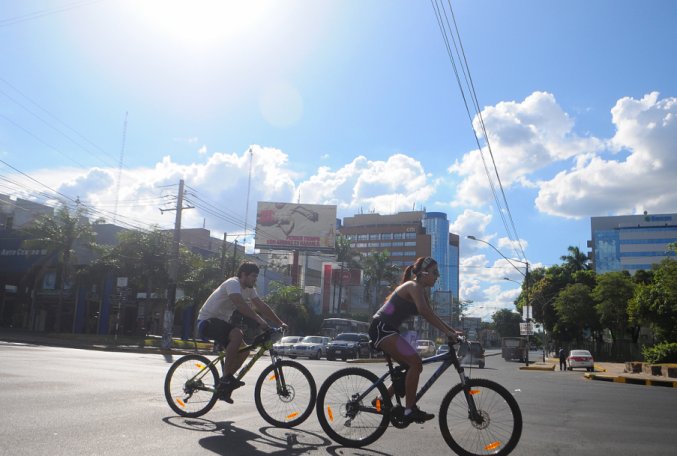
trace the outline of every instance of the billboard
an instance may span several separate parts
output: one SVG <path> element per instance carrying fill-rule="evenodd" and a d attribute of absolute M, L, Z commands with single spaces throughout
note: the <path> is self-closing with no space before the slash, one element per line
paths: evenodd
<path fill-rule="evenodd" d="M 333 252 L 335 247 L 336 205 L 322 205 L 287 203 L 265 202 L 258 202 L 257 209 L 255 247 L 259 249 L 329 251 Z"/>

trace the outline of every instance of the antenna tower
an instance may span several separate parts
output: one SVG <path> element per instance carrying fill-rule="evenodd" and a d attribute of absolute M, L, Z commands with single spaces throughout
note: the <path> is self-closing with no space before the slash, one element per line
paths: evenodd
<path fill-rule="evenodd" d="M 116 198 L 115 203 L 113 223 L 117 221 L 118 206 L 121 178 L 121 173 L 123 165 L 124 154 L 126 145 L 126 141 L 127 121 L 128 113 L 126 110 L 125 117 L 123 126 L 122 143 L 118 167 L 117 179 L 116 188 Z"/>

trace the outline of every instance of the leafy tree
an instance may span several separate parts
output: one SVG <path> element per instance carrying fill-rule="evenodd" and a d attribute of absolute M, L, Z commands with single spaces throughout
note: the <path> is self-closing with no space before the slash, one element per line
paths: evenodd
<path fill-rule="evenodd" d="M 577 271 L 586 270 L 590 269 L 589 260 L 588 256 L 585 253 L 581 252 L 579 248 L 575 246 L 569 246 L 567 249 L 569 254 L 561 256 L 560 259 L 564 261 L 563 267 L 573 272 Z"/>
<path fill-rule="evenodd" d="M 659 341 L 672 342 L 677 342 L 677 261 L 665 258 L 654 271 L 652 284 L 638 284 L 628 309 L 631 323 L 650 325 Z"/>
<path fill-rule="evenodd" d="M 371 310 L 375 311 L 387 293 L 399 280 L 400 268 L 394 265 L 390 261 L 390 253 L 386 250 L 381 251 L 371 252 L 362 258 L 365 288 L 365 299 L 371 303 Z"/>
<path fill-rule="evenodd" d="M 303 301 L 304 294 L 302 288 L 296 285 L 288 285 L 274 281 L 270 283 L 270 291 L 266 297 L 266 301 L 278 315 L 289 327 L 291 333 L 304 333 L 308 330 L 309 314 L 311 313 Z"/>
<path fill-rule="evenodd" d="M 632 299 L 634 291 L 634 284 L 629 273 L 626 270 L 621 272 L 611 272 L 598 276 L 597 284 L 593 290 L 592 295 L 595 302 L 595 306 L 601 325 L 609 329 L 614 342 L 626 333 L 628 326 L 628 303 Z"/>
<path fill-rule="evenodd" d="M 63 205 L 56 210 L 54 216 L 43 215 L 21 230 L 28 238 L 24 243 L 25 248 L 47 248 L 57 259 L 57 271 L 56 284 L 58 288 L 58 301 L 54 328 L 57 332 L 62 330 L 63 299 L 64 291 L 71 282 L 73 275 L 73 264 L 76 259 L 76 246 L 82 246 L 91 249 L 95 249 L 95 235 L 88 220 L 84 215 L 84 209 L 78 205 L 73 213 L 67 206 Z"/>
<path fill-rule="evenodd" d="M 492 315 L 494 329 L 499 333 L 500 337 L 515 337 L 520 335 L 519 325 L 521 321 L 521 317 L 519 314 L 508 309 L 500 309 Z"/>
<path fill-rule="evenodd" d="M 576 340 L 576 342 L 581 342 L 584 330 L 588 330 L 595 332 L 600 329 L 599 322 L 594 306 L 590 288 L 586 284 L 576 283 L 567 286 L 562 290 L 554 300 L 554 304 L 558 317 L 558 321 L 554 328 L 555 337 L 561 340 Z"/>
<path fill-rule="evenodd" d="M 339 315 L 340 313 L 340 309 L 342 297 L 343 287 L 343 274 L 345 263 L 351 259 L 351 253 L 352 253 L 350 240 L 346 236 L 340 235 L 335 236 L 335 249 L 338 261 L 340 265 L 339 282 L 338 302 L 339 308 Z"/>

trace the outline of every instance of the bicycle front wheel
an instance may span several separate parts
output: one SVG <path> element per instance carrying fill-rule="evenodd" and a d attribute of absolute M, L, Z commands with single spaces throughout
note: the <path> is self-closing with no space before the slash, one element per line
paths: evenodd
<path fill-rule="evenodd" d="M 214 406 L 217 400 L 216 387 L 219 377 L 216 369 L 206 357 L 198 355 L 187 355 L 177 360 L 170 368 L 166 376 L 164 386 L 165 397 L 169 405 L 178 415 L 186 417 L 196 417 L 204 415 Z"/>
<path fill-rule="evenodd" d="M 338 371 L 328 377 L 319 389 L 316 409 L 319 422 L 328 436 L 338 443 L 348 447 L 361 447 L 373 443 L 386 431 L 390 418 L 390 403 L 388 398 L 385 403 L 382 398 L 387 398 L 387 389 L 383 383 L 377 384 L 377 391 L 373 391 L 373 396 L 359 400 L 360 396 L 370 387 L 378 382 L 378 377 L 373 373 L 367 370 L 359 368 L 346 368 Z M 378 396 L 382 399 L 374 406 L 369 402 Z"/>
<path fill-rule="evenodd" d="M 476 421 L 472 420 L 469 414 L 469 406 L 461 384 L 454 386 L 446 395 L 441 404 L 439 418 L 441 432 L 446 442 L 454 452 L 462 456 L 495 455 L 507 455 L 514 449 L 520 438 L 522 430 L 522 416 L 517 402 L 507 389 L 492 381 L 484 379 L 469 379 L 467 383 L 471 397 L 482 419 Z"/>
<path fill-rule="evenodd" d="M 316 398 L 316 385 L 310 372 L 301 364 L 293 361 L 283 360 L 269 366 L 263 370 L 256 383 L 255 390 L 255 401 L 257 409 L 263 418 L 269 423 L 277 427 L 290 428 L 298 425 L 305 421 L 312 412 Z"/>

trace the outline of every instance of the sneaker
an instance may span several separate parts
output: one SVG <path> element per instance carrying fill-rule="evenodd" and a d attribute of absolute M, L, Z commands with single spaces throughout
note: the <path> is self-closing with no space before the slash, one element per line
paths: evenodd
<path fill-rule="evenodd" d="M 234 401 L 231 399 L 231 395 L 234 390 L 246 384 L 231 375 L 221 379 L 218 385 L 217 392 L 218 398 L 225 401 L 231 405 Z"/>
<path fill-rule="evenodd" d="M 414 406 L 410 414 L 404 414 L 403 418 L 404 418 L 405 422 L 410 423 L 415 422 L 419 423 L 423 423 L 426 421 L 433 419 L 436 415 L 425 412 Z"/>

